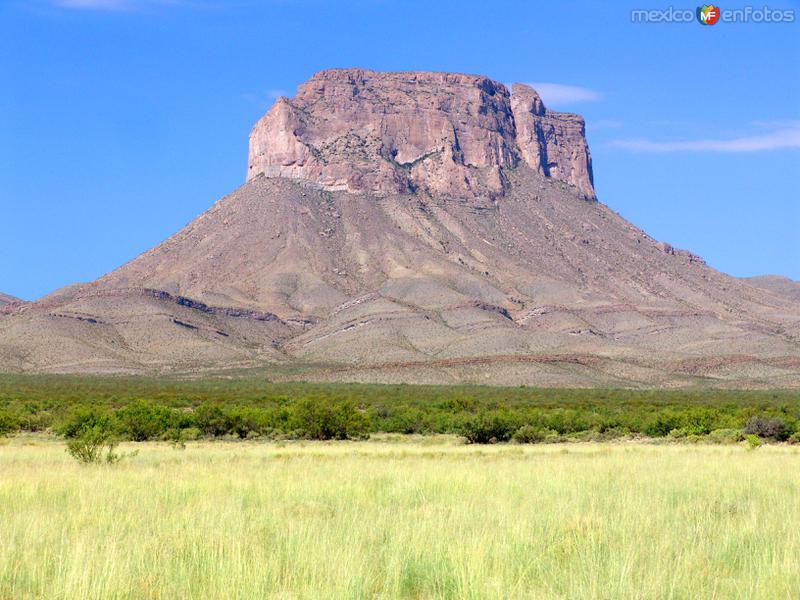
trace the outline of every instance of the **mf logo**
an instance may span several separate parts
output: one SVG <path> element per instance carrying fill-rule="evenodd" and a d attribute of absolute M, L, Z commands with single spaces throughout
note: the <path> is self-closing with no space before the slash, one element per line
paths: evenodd
<path fill-rule="evenodd" d="M 704 5 L 697 8 L 697 18 L 700 23 L 704 25 L 714 25 L 719 20 L 720 14 L 720 8 L 713 5 Z"/>

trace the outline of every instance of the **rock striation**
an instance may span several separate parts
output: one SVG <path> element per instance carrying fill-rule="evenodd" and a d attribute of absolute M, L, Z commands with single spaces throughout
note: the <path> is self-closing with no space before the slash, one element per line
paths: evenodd
<path fill-rule="evenodd" d="M 594 198 L 590 155 L 584 134 L 584 123 L 581 116 L 547 110 L 531 87 L 515 83 L 513 94 L 503 85 L 483 76 L 446 73 L 416 72 L 383 73 L 359 69 L 338 69 L 319 72 L 299 87 L 295 98 L 279 98 L 266 115 L 257 122 L 250 136 L 247 180 L 261 175 L 298 179 L 330 191 L 386 194 L 423 192 L 430 195 L 491 201 L 505 194 L 508 171 L 524 163 L 543 175 L 572 184 L 588 198 Z"/>
<path fill-rule="evenodd" d="M 0 293 L 0 306 L 13 303 L 20 302 L 20 300 L 19 299 L 12 296 L 6 294 Z"/>

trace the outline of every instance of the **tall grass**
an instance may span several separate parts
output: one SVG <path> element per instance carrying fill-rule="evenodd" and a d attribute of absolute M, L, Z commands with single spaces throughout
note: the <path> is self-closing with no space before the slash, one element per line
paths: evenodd
<path fill-rule="evenodd" d="M 72 461 L 58 442 L 18 437 L 0 446 L 0 598 L 110 599 L 123 598 L 610 598 L 796 598 L 800 586 L 800 453 L 795 447 L 777 446 L 760 448 L 627 444 L 465 447 L 448 440 L 268 444 L 191 442 L 183 452 L 158 443 L 137 444 L 140 454 L 116 466 L 82 466 Z"/>

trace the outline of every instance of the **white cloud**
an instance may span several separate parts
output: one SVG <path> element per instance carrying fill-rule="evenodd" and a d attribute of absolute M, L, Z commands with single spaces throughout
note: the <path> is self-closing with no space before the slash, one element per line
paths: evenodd
<path fill-rule="evenodd" d="M 125 0 L 54 0 L 53 4 L 62 8 L 81 9 L 108 10 L 121 10 L 126 8 L 129 3 Z"/>
<path fill-rule="evenodd" d="M 602 94 L 597 91 L 582 87 L 556 83 L 536 82 L 528 83 L 540 96 L 546 106 L 568 104 L 582 102 L 596 101 L 602 99 Z"/>
<path fill-rule="evenodd" d="M 261 93 L 251 93 L 251 92 L 240 94 L 241 98 L 249 102 L 261 104 L 266 100 L 268 102 L 273 102 L 278 98 L 282 96 L 287 96 L 287 93 L 281 89 L 271 89 Z"/>
<path fill-rule="evenodd" d="M 113 11 L 132 11 L 160 6 L 183 4 L 182 0 L 51 0 L 51 4 L 61 8 L 80 10 Z"/>
<path fill-rule="evenodd" d="M 722 140 L 718 139 L 682 140 L 672 141 L 656 141 L 644 139 L 621 139 L 610 142 L 611 146 L 639 152 L 666 152 L 689 151 L 728 152 L 749 152 L 791 148 L 800 148 L 800 122 L 794 121 L 782 122 L 782 127 L 771 132 L 758 135 L 743 136 L 735 138 Z"/>

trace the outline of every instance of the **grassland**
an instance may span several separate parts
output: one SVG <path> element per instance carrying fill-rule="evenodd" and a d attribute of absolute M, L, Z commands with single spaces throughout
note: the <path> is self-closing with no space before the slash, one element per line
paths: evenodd
<path fill-rule="evenodd" d="M 0 442 L 0 598 L 106 599 L 183 598 L 610 598 L 796 598 L 800 583 L 800 454 L 797 446 L 779 445 L 759 447 L 625 443 L 468 446 L 449 436 L 382 436 L 365 442 L 193 442 L 182 451 L 158 442 L 123 445 L 123 450 L 138 449 L 138 454 L 115 465 L 80 466 L 64 452 L 64 443 L 56 438 L 19 435 Z"/>

